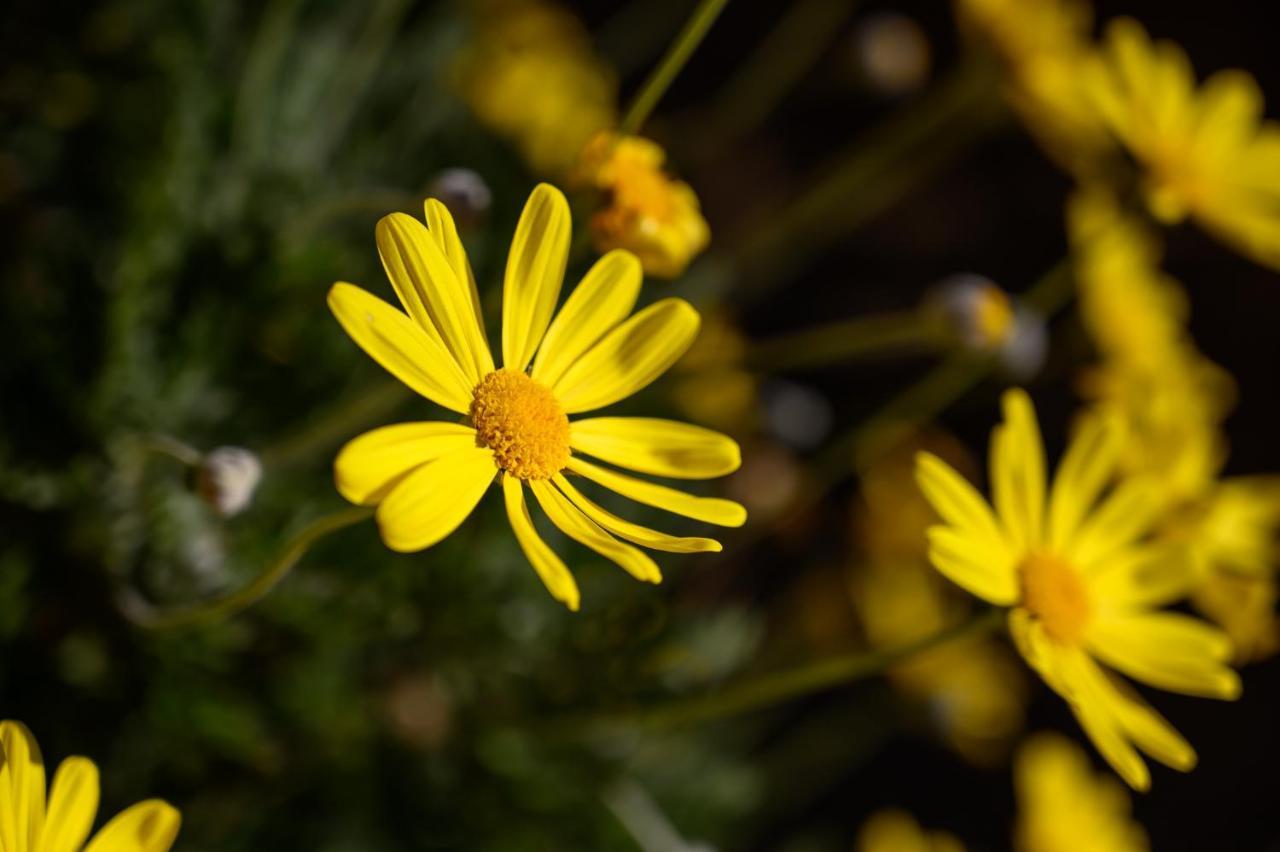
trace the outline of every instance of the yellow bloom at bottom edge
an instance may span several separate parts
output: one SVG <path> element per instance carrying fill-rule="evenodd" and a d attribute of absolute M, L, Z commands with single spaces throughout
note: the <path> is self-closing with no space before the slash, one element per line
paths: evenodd
<path fill-rule="evenodd" d="M 178 811 L 163 800 L 151 799 L 133 805 L 110 820 L 85 846 L 93 825 L 99 802 L 99 780 L 97 766 L 85 757 L 67 757 L 57 769 L 47 795 L 44 763 L 37 743 L 29 730 L 20 722 L 6 720 L 0 723 L 0 851 L 5 852 L 114 852 L 166 852 L 173 846 L 182 820 Z"/>
<path fill-rule="evenodd" d="M 1025 743 L 1020 750 L 1015 764 L 1015 783 L 1019 807 L 1014 846 L 1018 852 L 1146 852 L 1149 846 L 1145 830 L 1131 818 L 1131 803 L 1125 790 L 1111 778 L 1093 772 L 1085 753 L 1066 738 L 1052 734 L 1039 734 Z"/>
<path fill-rule="evenodd" d="M 864 824 L 859 833 L 856 848 L 857 852 L 964 852 L 964 845 L 949 833 L 924 830 L 910 814 L 896 809 L 886 809 L 874 813 Z"/>
<path fill-rule="evenodd" d="M 1166 504 L 1160 490 L 1146 478 L 1130 478 L 1114 484 L 1124 432 L 1116 418 L 1095 414 L 1084 419 L 1058 469 L 1051 488 L 1047 485 L 1043 445 L 1031 400 L 1018 389 L 1004 395 L 1004 421 L 992 434 L 990 465 L 993 499 L 989 505 L 971 484 L 938 458 L 924 452 L 918 456 L 917 480 L 944 523 L 928 530 L 931 563 L 952 581 L 994 605 L 1010 607 L 1009 626 L 1019 652 L 1053 690 L 1068 702 L 1083 728 L 1107 761 L 1134 789 L 1148 789 L 1151 776 L 1137 749 L 1178 770 L 1189 771 L 1196 762 L 1195 752 L 1176 730 L 1109 668 L 1152 686 L 1191 695 L 1234 700 L 1241 691 L 1238 675 L 1225 665 L 1233 650 L 1225 633 L 1198 619 L 1159 608 L 1187 595 L 1191 561 L 1177 548 L 1150 543 L 1148 536 Z"/>

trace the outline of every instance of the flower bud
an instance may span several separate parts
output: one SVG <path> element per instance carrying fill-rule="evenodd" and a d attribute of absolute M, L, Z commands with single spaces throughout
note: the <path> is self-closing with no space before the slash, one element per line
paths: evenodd
<path fill-rule="evenodd" d="M 196 474 L 196 489 L 202 499 L 225 517 L 232 517 L 247 508 L 262 477 L 262 465 L 257 456 L 249 450 L 239 447 L 224 446 L 215 449 L 204 455 L 199 464 Z"/>

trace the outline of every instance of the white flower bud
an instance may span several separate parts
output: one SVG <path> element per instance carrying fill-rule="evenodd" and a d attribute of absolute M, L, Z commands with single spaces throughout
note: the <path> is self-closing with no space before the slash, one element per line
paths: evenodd
<path fill-rule="evenodd" d="M 262 477 L 262 466 L 257 456 L 249 450 L 239 447 L 224 446 L 215 449 L 204 455 L 197 469 L 196 480 L 197 490 L 202 499 L 225 517 L 232 517 L 247 508 Z"/>

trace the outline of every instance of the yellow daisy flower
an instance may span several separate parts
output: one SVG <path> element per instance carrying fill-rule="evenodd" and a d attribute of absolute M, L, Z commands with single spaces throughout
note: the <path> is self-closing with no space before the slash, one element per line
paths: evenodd
<path fill-rule="evenodd" d="M 1254 79 L 1242 70 L 1219 71 L 1198 87 L 1187 55 L 1171 41 L 1153 42 L 1139 23 L 1123 17 L 1109 24 L 1101 52 L 1084 77 L 1095 104 L 1110 130 L 1143 169 L 1143 192 L 1151 212 L 1164 223 L 1175 224 L 1191 216 L 1222 240 L 1260 263 L 1280 269 L 1280 125 L 1263 119 L 1263 96 Z"/>
<path fill-rule="evenodd" d="M 590 227 L 599 251 L 622 248 L 635 253 L 648 274 L 664 278 L 679 277 L 693 258 L 705 249 L 710 239 L 710 230 L 701 213 L 697 196 L 688 184 L 673 179 L 662 169 L 667 155 L 657 143 L 640 137 L 600 133 L 583 150 L 579 171 L 580 179 L 605 194 L 605 204 L 592 218 Z"/>
<path fill-rule="evenodd" d="M 989 603 L 1010 607 L 1009 627 L 1019 651 L 1050 687 L 1067 700 L 1086 733 L 1125 781 L 1138 790 L 1150 786 L 1149 770 L 1134 747 L 1183 772 L 1194 766 L 1195 754 L 1190 745 L 1125 683 L 1097 662 L 1153 686 L 1193 695 L 1232 699 L 1240 695 L 1239 677 L 1223 663 L 1231 656 L 1230 642 L 1222 632 L 1195 618 L 1156 609 L 1185 594 L 1187 567 L 1168 550 L 1143 541 L 1164 504 L 1158 490 L 1141 477 L 1123 481 L 1098 503 L 1116 470 L 1122 435 L 1114 417 L 1086 417 L 1061 463 L 1051 489 L 1046 484 L 1044 451 L 1032 402 L 1024 392 L 1012 389 L 1004 396 L 1004 422 L 993 432 L 990 468 L 994 508 L 959 474 L 931 453 L 917 456 L 917 482 L 945 523 L 929 529 L 930 559 L 941 573 Z"/>
<path fill-rule="evenodd" d="M 939 831 L 926 831 L 909 813 L 896 809 L 885 809 L 872 814 L 863 825 L 859 832 L 856 847 L 857 852 L 964 852 L 965 846 L 951 834 Z"/>
<path fill-rule="evenodd" d="M 181 814 L 164 801 L 153 799 L 137 803 L 114 817 L 85 845 L 96 816 L 99 797 L 98 767 L 85 757 L 74 756 L 64 759 L 56 771 L 46 797 L 45 767 L 39 747 L 31 732 L 22 723 L 8 720 L 0 722 L 0 851 L 9 852 L 168 852 L 180 830 Z"/>
<path fill-rule="evenodd" d="M 1017 852 L 1144 852 L 1150 848 L 1145 831 L 1131 816 L 1131 803 L 1127 792 L 1110 777 L 1093 772 L 1083 751 L 1066 738 L 1052 734 L 1038 734 L 1022 746 L 1015 764 L 1015 785 L 1019 807 L 1014 846 Z"/>
<path fill-rule="evenodd" d="M 640 580 L 658 583 L 662 576 L 651 558 L 627 542 L 669 552 L 719 551 L 719 542 L 705 538 L 673 537 L 627 521 L 596 505 L 565 476 L 574 473 L 636 501 L 713 524 L 737 526 L 745 522 L 745 509 L 729 500 L 699 497 L 603 467 L 584 456 L 647 474 L 688 480 L 723 476 L 740 466 L 740 450 L 733 440 L 705 428 L 654 418 L 598 417 L 570 421 L 568 416 L 600 409 L 634 394 L 662 374 L 691 345 L 699 326 L 699 315 L 686 301 L 667 297 L 628 317 L 638 297 L 643 273 L 636 258 L 623 250 L 608 253 L 591 268 L 554 318 L 569 250 L 571 228 L 568 204 L 558 189 L 542 183 L 533 191 L 520 219 L 509 254 L 503 291 L 502 368 L 496 366 L 482 323 L 478 293 L 464 249 L 447 209 L 435 199 L 426 200 L 426 225 L 406 214 L 392 214 L 379 221 L 376 238 L 383 263 L 405 313 L 351 284 L 337 282 L 329 292 L 329 305 L 346 331 L 367 354 L 413 390 L 462 416 L 463 422 L 404 423 L 376 429 L 348 443 L 335 459 L 336 488 L 352 503 L 377 506 L 376 518 L 383 541 L 396 552 L 420 551 L 443 539 L 466 520 L 497 475 L 516 539 L 553 596 L 576 610 L 580 594 L 572 575 L 536 532 L 525 502 L 526 488 L 563 533 L 614 561 Z"/>

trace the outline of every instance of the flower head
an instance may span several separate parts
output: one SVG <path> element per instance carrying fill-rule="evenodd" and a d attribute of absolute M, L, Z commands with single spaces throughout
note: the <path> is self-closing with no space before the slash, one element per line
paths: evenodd
<path fill-rule="evenodd" d="M 1263 120 L 1263 96 L 1252 76 L 1240 70 L 1219 71 L 1198 87 L 1187 54 L 1172 41 L 1153 42 L 1139 23 L 1123 17 L 1109 24 L 1103 48 L 1084 75 L 1095 106 L 1113 135 L 1142 168 L 1141 188 L 1149 209 L 1160 221 L 1173 224 L 1191 216 L 1222 240 L 1259 262 L 1280 269 L 1280 125 Z"/>
<path fill-rule="evenodd" d="M 618 248 L 629 250 L 639 258 L 646 272 L 657 277 L 672 278 L 679 276 L 691 260 L 705 249 L 710 239 L 710 231 L 701 213 L 697 196 L 687 184 L 673 179 L 664 171 L 665 153 L 655 142 L 639 137 L 600 133 L 584 148 L 579 169 L 580 180 L 605 193 L 604 206 L 592 217 L 591 228 L 597 248 L 602 251 Z"/>
<path fill-rule="evenodd" d="M 447 209 L 433 198 L 426 201 L 426 224 L 401 213 L 385 217 L 377 227 L 378 250 L 404 312 L 350 284 L 336 283 L 329 293 L 329 306 L 352 339 L 383 367 L 418 393 L 463 417 L 463 422 L 404 423 L 376 429 L 346 444 L 334 462 L 339 493 L 354 503 L 377 506 L 376 518 L 383 541 L 396 551 L 418 551 L 441 540 L 462 524 L 497 477 L 517 540 L 553 596 L 576 610 L 580 594 L 572 575 L 536 532 L 524 499 L 529 490 L 557 528 L 647 582 L 661 581 L 657 564 L 631 543 L 668 552 L 719 551 L 720 545 L 712 539 L 670 536 L 624 520 L 596 504 L 569 481 L 570 474 L 592 481 L 641 503 L 715 524 L 734 527 L 746 521 L 743 507 L 727 500 L 698 497 L 600 466 L 584 456 L 646 474 L 683 479 L 705 479 L 733 472 L 741 461 L 735 442 L 712 430 L 667 420 L 633 417 L 569 418 L 625 399 L 653 381 L 683 354 L 698 333 L 699 314 L 682 299 L 665 298 L 631 315 L 643 278 L 638 260 L 623 250 L 602 256 L 556 313 L 569 247 L 570 225 L 567 201 L 557 189 L 543 183 L 533 191 L 520 220 L 509 255 L 503 292 L 502 367 L 496 365 L 481 318 L 478 294 L 464 248 Z"/>
<path fill-rule="evenodd" d="M 1149 847 L 1145 831 L 1132 819 L 1129 795 L 1112 778 L 1094 773 L 1085 754 L 1068 739 L 1052 734 L 1039 734 L 1022 745 L 1015 764 L 1015 782 L 1019 806 L 1014 847 L 1019 852 L 1074 852 L 1085 849 L 1095 852 L 1145 852 Z"/>
<path fill-rule="evenodd" d="M 1146 790 L 1151 780 L 1137 749 L 1174 768 L 1189 771 L 1196 759 L 1191 746 L 1126 684 L 1098 663 L 1153 686 L 1188 694 L 1231 699 L 1240 693 L 1239 677 L 1224 664 L 1233 651 L 1227 636 L 1200 620 L 1158 608 L 1187 594 L 1189 567 L 1174 548 L 1152 545 L 1147 538 L 1165 503 L 1157 489 L 1145 478 L 1124 478 L 1104 496 L 1116 473 L 1123 434 L 1117 418 L 1096 414 L 1085 418 L 1059 467 L 1051 489 L 1046 482 L 1044 452 L 1033 407 L 1025 392 L 1013 389 L 1004 397 L 1004 422 L 993 432 L 990 466 L 993 500 L 989 505 L 967 481 L 937 457 L 923 452 L 918 458 L 916 479 L 945 524 L 929 529 L 930 559 L 939 571 L 970 592 L 994 604 L 1010 607 L 1009 626 L 1019 651 L 1050 687 L 1063 697 L 1101 753 L 1132 787 Z"/>
<path fill-rule="evenodd" d="M 872 814 L 860 829 L 856 847 L 857 852 L 964 852 L 964 845 L 949 833 L 938 831 L 927 831 L 907 812 L 895 809 L 885 809 Z"/>
<path fill-rule="evenodd" d="M 40 748 L 29 730 L 20 721 L 0 721 L 0 848 L 8 852 L 132 852 L 168 852 L 180 830 L 180 812 L 158 798 L 137 803 L 115 816 L 85 845 L 95 821 L 99 797 L 98 767 L 85 757 L 72 756 L 61 761 L 46 795 L 46 774 Z"/>

